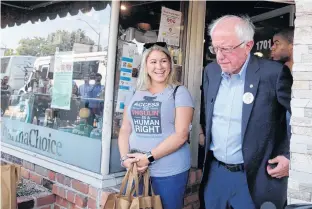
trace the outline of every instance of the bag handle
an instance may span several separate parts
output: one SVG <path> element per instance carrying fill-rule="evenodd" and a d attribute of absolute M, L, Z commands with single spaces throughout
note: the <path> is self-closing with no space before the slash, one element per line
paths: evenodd
<path fill-rule="evenodd" d="M 130 197 L 134 195 L 131 195 L 131 191 L 133 186 L 133 181 L 134 183 L 134 191 L 135 191 L 137 195 L 139 191 L 139 182 L 138 177 L 137 166 L 135 162 L 132 166 L 132 177 L 131 181 L 129 178 L 128 182 L 126 194 L 126 196 L 130 198 Z"/>
<path fill-rule="evenodd" d="M 129 168 L 125 176 L 122 181 L 119 194 L 122 195 L 126 187 L 126 192 L 125 196 L 129 198 L 130 199 L 132 195 L 133 183 L 134 183 L 134 191 L 139 191 L 139 185 L 137 169 L 137 165 L 135 164 L 136 163 L 132 164 L 131 168 Z"/>
<path fill-rule="evenodd" d="M 138 181 L 139 182 L 141 182 L 142 176 L 143 178 L 143 196 L 145 197 L 149 196 L 148 191 L 149 193 L 149 188 L 151 188 L 151 192 L 152 196 L 155 196 L 154 190 L 153 190 L 150 178 L 150 172 L 148 168 L 144 174 L 139 176 Z M 134 188 L 131 192 L 131 196 L 134 196 L 135 191 Z M 137 192 L 136 194 L 138 194 Z"/>
<path fill-rule="evenodd" d="M 149 189 L 150 187 L 151 191 L 152 196 L 155 196 L 155 194 L 153 190 L 150 178 L 150 172 L 148 168 L 145 173 L 143 175 L 144 183 L 143 194 L 145 197 L 149 196 L 148 191 L 149 193 Z"/>
<path fill-rule="evenodd" d="M 123 192 L 129 179 L 131 172 L 132 174 L 133 165 L 132 167 L 128 169 L 122 181 L 119 194 L 122 195 Z"/>

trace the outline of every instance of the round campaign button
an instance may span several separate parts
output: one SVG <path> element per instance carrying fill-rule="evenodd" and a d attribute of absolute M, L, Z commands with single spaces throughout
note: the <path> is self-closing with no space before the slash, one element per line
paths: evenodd
<path fill-rule="evenodd" d="M 254 98 L 253 94 L 249 92 L 246 92 L 243 96 L 243 102 L 246 104 L 251 104 L 253 102 Z"/>

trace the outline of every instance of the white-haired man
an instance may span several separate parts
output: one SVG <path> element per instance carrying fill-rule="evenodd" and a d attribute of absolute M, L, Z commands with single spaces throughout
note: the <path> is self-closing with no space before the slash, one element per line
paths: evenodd
<path fill-rule="evenodd" d="M 204 97 L 206 113 L 206 154 L 201 189 L 204 193 L 206 209 L 223 209 L 227 208 L 242 209 L 249 209 L 260 208 L 264 202 L 271 202 L 279 209 L 285 206 L 287 198 L 287 178 L 289 166 L 289 142 L 287 135 L 285 112 L 290 110 L 291 88 L 293 80 L 290 71 L 281 64 L 249 55 L 253 45 L 254 27 L 249 18 L 227 15 L 213 22 L 210 28 L 210 33 L 212 41 L 211 52 L 216 54 L 216 62 L 210 64 L 206 67 L 204 77 Z"/>

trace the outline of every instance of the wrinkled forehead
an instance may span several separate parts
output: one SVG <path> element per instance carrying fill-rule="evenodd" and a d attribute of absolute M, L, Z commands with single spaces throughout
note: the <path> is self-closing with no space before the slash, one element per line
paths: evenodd
<path fill-rule="evenodd" d="M 238 44 L 239 40 L 240 41 L 237 35 L 235 25 L 219 24 L 218 24 L 213 31 L 211 39 L 212 39 L 212 43 L 218 45 L 227 45 Z"/>
<path fill-rule="evenodd" d="M 239 44 L 240 41 L 235 32 L 226 31 L 222 30 L 218 30 L 213 32 L 211 39 L 212 37 L 212 44 L 215 46 L 231 46 Z"/>

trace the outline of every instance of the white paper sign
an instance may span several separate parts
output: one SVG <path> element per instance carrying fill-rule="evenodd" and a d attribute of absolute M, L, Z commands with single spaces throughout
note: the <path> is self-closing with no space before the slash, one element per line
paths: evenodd
<path fill-rule="evenodd" d="M 51 107 L 61 109 L 70 110 L 70 106 L 72 94 L 72 89 L 73 83 L 72 85 L 73 75 L 73 52 L 71 51 L 69 52 L 56 52 L 55 54 L 54 71 L 54 84 L 52 88 L 52 98 Z"/>
<path fill-rule="evenodd" d="M 170 45 L 175 46 L 179 46 L 180 32 L 181 21 L 182 13 L 179 11 L 172 10 L 165 7 L 162 7 L 162 9 L 160 25 L 158 37 L 158 41 L 161 42 L 165 42 Z"/>

